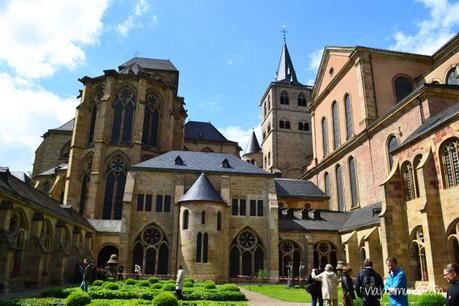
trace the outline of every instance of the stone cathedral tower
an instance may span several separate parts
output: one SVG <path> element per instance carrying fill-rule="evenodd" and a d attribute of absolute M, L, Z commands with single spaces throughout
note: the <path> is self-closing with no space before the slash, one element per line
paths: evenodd
<path fill-rule="evenodd" d="M 285 40 L 275 80 L 269 85 L 262 98 L 260 104 L 262 115 L 262 136 L 263 168 L 268 171 L 274 173 L 281 173 L 282 177 L 293 178 L 297 178 L 303 173 L 303 169 L 308 165 L 312 157 L 312 137 L 311 130 L 310 115 L 307 111 L 307 107 L 310 102 L 312 87 L 301 84 L 297 79 L 295 71 Z"/>

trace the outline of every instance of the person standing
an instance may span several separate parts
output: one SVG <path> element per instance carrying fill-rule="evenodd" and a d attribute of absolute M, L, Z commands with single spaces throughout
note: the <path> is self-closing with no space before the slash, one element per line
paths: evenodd
<path fill-rule="evenodd" d="M 343 306 L 354 306 L 354 301 L 356 297 L 355 297 L 353 281 L 351 276 L 352 272 L 352 269 L 348 266 L 344 266 L 343 269 L 343 275 L 341 279 L 341 284 L 343 291 Z"/>
<path fill-rule="evenodd" d="M 312 278 L 312 272 L 311 272 L 308 279 L 308 283 L 306 287 L 306 291 L 311 295 L 312 301 L 312 306 L 317 306 L 315 305 L 323 306 L 323 302 L 321 288 L 321 282 L 317 281 Z M 323 272 L 322 266 L 317 269 L 314 269 L 313 272 L 314 272 L 316 276 Z"/>
<path fill-rule="evenodd" d="M 140 265 L 136 264 L 134 266 L 134 273 L 137 280 L 138 280 L 141 272 L 141 268 Z"/>
<path fill-rule="evenodd" d="M 459 265 L 458 265 L 454 263 L 449 263 L 451 264 L 446 265 L 443 272 L 444 277 L 450 284 L 450 286 L 447 292 L 447 299 L 446 306 L 459 306 Z"/>
<path fill-rule="evenodd" d="M 82 281 L 80 287 L 84 292 L 87 292 L 88 290 L 88 284 L 91 279 L 92 279 L 93 265 L 88 259 L 84 259 L 83 264 L 84 265 L 84 269 L 82 277 Z"/>
<path fill-rule="evenodd" d="M 117 271 L 118 279 L 119 281 L 123 281 L 124 277 L 123 279 L 123 275 L 124 267 L 121 265 L 119 265 Z"/>
<path fill-rule="evenodd" d="M 182 292 L 184 284 L 185 273 L 183 267 L 184 266 L 179 265 L 178 268 L 176 279 L 176 289 L 175 294 L 176 298 L 180 300 L 184 298 L 182 294 Z"/>
<path fill-rule="evenodd" d="M 330 264 L 325 265 L 325 271 L 316 276 L 315 271 L 312 271 L 312 278 L 317 281 L 320 281 L 321 283 L 322 298 L 323 298 L 325 306 L 338 306 L 338 298 L 337 287 L 340 281 L 336 274 L 333 270 L 333 266 Z"/>
<path fill-rule="evenodd" d="M 382 277 L 373 268 L 373 263 L 368 257 L 364 261 L 362 270 L 359 274 L 356 280 L 356 284 L 355 289 L 357 294 L 362 300 L 362 306 L 380 306 L 380 299 L 382 295 L 384 288 Z"/>
<path fill-rule="evenodd" d="M 390 257 L 386 259 L 386 263 L 389 273 L 384 286 L 384 291 L 389 293 L 389 304 L 392 306 L 408 306 L 407 289 L 407 279 L 405 274 L 397 265 L 397 261 L 395 257 Z"/>

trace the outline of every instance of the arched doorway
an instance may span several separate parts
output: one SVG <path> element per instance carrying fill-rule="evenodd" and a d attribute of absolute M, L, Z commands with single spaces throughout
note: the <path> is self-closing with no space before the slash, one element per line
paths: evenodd
<path fill-rule="evenodd" d="M 327 241 L 318 241 L 314 246 L 313 256 L 314 258 L 314 268 L 317 268 L 321 266 L 325 266 L 326 264 L 330 264 L 334 267 L 336 267 L 337 263 L 337 250 L 335 246 L 331 243 Z"/>
<path fill-rule="evenodd" d="M 288 276 L 288 264 L 292 264 L 292 273 L 294 277 L 298 276 L 301 258 L 301 251 L 298 245 L 292 241 L 285 240 L 280 242 L 279 247 L 279 275 L 286 277 Z"/>
<path fill-rule="evenodd" d="M 425 250 L 424 237 L 422 227 L 418 227 L 414 232 L 411 242 L 410 247 L 410 261 L 412 277 L 413 281 L 427 281 L 428 279 L 426 259 L 425 254 Z"/>
<path fill-rule="evenodd" d="M 119 251 L 117 247 L 112 245 L 109 245 L 105 246 L 99 251 L 97 259 L 97 267 L 105 267 L 107 264 L 108 260 L 109 260 L 111 255 L 114 254 L 118 255 L 119 253 Z"/>
<path fill-rule="evenodd" d="M 447 236 L 448 238 L 448 248 L 450 259 L 451 262 L 454 263 L 459 264 L 459 220 L 457 220 L 453 225 Z"/>

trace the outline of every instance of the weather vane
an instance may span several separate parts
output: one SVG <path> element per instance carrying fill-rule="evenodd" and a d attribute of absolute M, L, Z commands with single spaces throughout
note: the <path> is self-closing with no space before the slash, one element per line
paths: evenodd
<path fill-rule="evenodd" d="M 286 26 L 284 26 L 286 25 L 282 26 L 281 34 L 282 32 L 283 36 L 284 44 L 286 41 L 286 34 L 289 32 L 286 30 Z"/>

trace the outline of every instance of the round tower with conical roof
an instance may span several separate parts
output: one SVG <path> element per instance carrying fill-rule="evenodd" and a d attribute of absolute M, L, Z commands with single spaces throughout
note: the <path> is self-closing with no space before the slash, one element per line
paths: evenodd
<path fill-rule="evenodd" d="M 256 136 L 254 131 L 252 131 L 251 137 L 249 141 L 246 149 L 242 157 L 242 159 L 261 168 L 263 168 L 263 153 Z"/>

